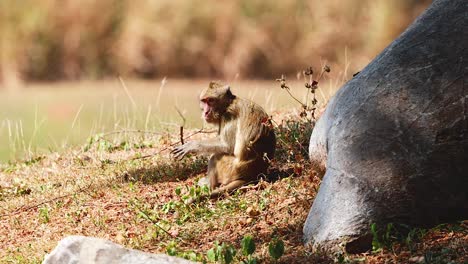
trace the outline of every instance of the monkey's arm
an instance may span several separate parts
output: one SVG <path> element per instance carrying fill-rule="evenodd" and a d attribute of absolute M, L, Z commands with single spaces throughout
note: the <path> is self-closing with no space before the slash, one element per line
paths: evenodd
<path fill-rule="evenodd" d="M 240 120 L 237 129 L 236 134 L 236 138 L 234 150 L 234 154 L 238 160 L 243 161 L 250 160 L 256 156 L 256 152 L 255 145 L 259 138 L 263 136 L 262 126 L 261 121 L 260 123 L 261 118 L 255 115 L 249 115 L 244 118 L 246 120 Z"/>
<path fill-rule="evenodd" d="M 186 155 L 190 153 L 197 154 L 202 154 L 225 153 L 229 153 L 230 150 L 229 145 L 218 138 L 206 140 L 200 141 L 192 141 L 180 146 L 174 148 L 171 152 L 176 159 L 181 159 Z"/>

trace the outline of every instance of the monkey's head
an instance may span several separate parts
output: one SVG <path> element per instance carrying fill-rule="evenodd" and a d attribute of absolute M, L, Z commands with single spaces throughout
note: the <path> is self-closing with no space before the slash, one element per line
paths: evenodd
<path fill-rule="evenodd" d="M 203 90 L 200 96 L 200 106 L 202 110 L 202 118 L 208 123 L 218 123 L 225 113 L 227 109 L 232 102 L 237 96 L 233 95 L 228 85 L 222 85 L 218 83 L 214 82 L 210 82 L 209 87 Z"/>

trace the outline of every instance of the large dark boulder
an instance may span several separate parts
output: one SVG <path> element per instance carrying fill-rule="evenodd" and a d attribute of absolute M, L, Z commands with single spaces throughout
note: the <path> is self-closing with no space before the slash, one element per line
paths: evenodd
<path fill-rule="evenodd" d="M 326 171 L 318 193 L 310 211 L 304 227 L 305 242 L 326 249 L 345 249 L 349 252 L 361 252 L 371 247 L 370 225 L 385 226 L 389 223 L 404 224 L 411 226 L 428 226 L 447 221 L 467 218 L 468 212 L 468 0 L 435 0 L 431 6 L 399 37 L 354 78 L 341 88 L 329 103 L 313 132 L 310 143 L 310 157 L 312 162 Z"/>

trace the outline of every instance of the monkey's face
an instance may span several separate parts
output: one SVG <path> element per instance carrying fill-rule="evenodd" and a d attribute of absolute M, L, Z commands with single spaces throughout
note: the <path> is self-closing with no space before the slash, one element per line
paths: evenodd
<path fill-rule="evenodd" d="M 219 110 L 216 109 L 216 99 L 209 97 L 205 98 L 200 99 L 200 106 L 202 110 L 202 118 L 208 123 L 216 123 L 218 122 L 220 117 Z"/>
<path fill-rule="evenodd" d="M 218 123 L 223 116 L 226 112 L 226 110 L 236 97 L 232 93 L 229 86 L 223 86 L 215 82 L 211 82 L 208 88 L 202 91 L 200 98 L 200 106 L 202 110 L 202 118 L 208 123 Z"/>

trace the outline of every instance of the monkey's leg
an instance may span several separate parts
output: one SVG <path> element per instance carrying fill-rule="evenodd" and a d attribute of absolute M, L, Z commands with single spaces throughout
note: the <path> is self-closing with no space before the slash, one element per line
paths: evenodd
<path fill-rule="evenodd" d="M 235 156 L 219 154 L 214 156 L 212 160 L 214 162 L 210 165 L 216 166 L 212 169 L 216 172 L 210 175 L 214 178 L 216 175 L 216 179 L 210 180 L 212 194 L 211 192 L 210 198 L 215 198 L 221 195 L 225 192 L 230 192 L 246 183 L 245 180 L 240 176 L 237 170 L 238 165 L 243 164 L 242 162 L 240 163 L 237 161 Z M 212 184 L 216 182 L 216 185 Z"/>
<path fill-rule="evenodd" d="M 211 199 L 216 198 L 222 195 L 226 192 L 230 193 L 231 192 L 247 183 L 246 182 L 246 181 L 241 179 L 230 182 L 229 184 L 220 187 L 216 189 L 211 192 L 210 197 Z"/>
<path fill-rule="evenodd" d="M 208 163 L 208 167 L 206 179 L 207 178 L 209 182 L 210 189 L 213 190 L 220 185 L 220 183 L 218 179 L 219 175 L 218 170 L 218 164 L 222 158 L 224 156 L 220 154 L 216 154 L 212 155 Z"/>
<path fill-rule="evenodd" d="M 231 192 L 240 187 L 248 183 L 252 182 L 256 180 L 258 175 L 263 169 L 263 160 L 240 160 L 234 156 L 230 155 L 221 155 L 219 160 L 216 161 L 217 183 L 221 186 L 217 188 L 211 188 L 212 192 L 209 198 L 214 198 L 218 197 L 226 192 Z"/>

